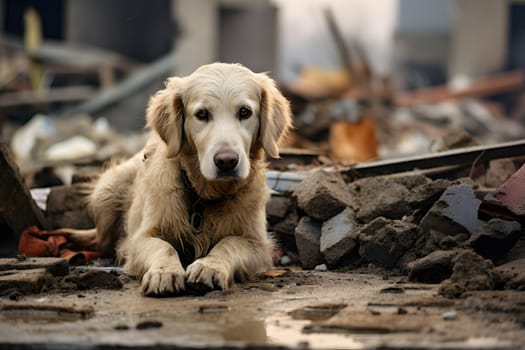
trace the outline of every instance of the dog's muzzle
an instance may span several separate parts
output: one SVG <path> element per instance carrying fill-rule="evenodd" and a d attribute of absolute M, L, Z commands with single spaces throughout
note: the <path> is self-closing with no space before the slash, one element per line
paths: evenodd
<path fill-rule="evenodd" d="M 236 169 L 239 163 L 239 158 L 238 154 L 233 151 L 229 150 L 220 151 L 214 155 L 214 162 L 217 169 L 217 177 L 237 177 Z"/>

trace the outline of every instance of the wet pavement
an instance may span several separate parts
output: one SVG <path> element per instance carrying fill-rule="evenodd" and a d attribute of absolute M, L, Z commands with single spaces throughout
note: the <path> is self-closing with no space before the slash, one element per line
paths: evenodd
<path fill-rule="evenodd" d="M 65 291 L 58 290 L 22 297 L 15 301 L 5 297 L 0 300 L 0 349 L 68 348 L 97 349 L 119 348 L 124 349 L 238 349 L 304 349 L 399 349 L 403 348 L 424 349 L 506 349 L 525 348 L 525 319 L 521 309 L 525 303 L 525 292 L 479 292 L 463 299 L 446 299 L 437 295 L 438 285 L 416 284 L 406 282 L 406 278 L 361 272 L 342 273 L 298 270 L 278 273 L 273 277 L 262 277 L 254 282 L 236 285 L 228 291 L 214 291 L 202 296 L 186 296 L 166 298 L 147 298 L 140 295 L 136 281 L 129 281 L 119 290 L 94 289 Z M 499 300 L 500 307 L 483 307 Z"/>

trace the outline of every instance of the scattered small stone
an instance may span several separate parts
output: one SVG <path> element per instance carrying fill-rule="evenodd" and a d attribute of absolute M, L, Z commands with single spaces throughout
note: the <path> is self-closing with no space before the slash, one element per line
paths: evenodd
<path fill-rule="evenodd" d="M 387 294 L 401 294 L 405 293 L 405 289 L 398 287 L 387 287 L 380 290 L 380 293 Z"/>
<path fill-rule="evenodd" d="M 292 263 L 292 259 L 287 255 L 283 255 L 279 260 L 279 264 L 282 266 L 287 266 L 291 264 Z"/>
<path fill-rule="evenodd" d="M 144 321 L 137 324 L 136 327 L 137 330 L 144 330 L 157 328 L 161 328 L 163 325 L 163 323 L 159 321 Z"/>
<path fill-rule="evenodd" d="M 129 330 L 131 328 L 128 325 L 124 324 L 119 324 L 114 327 L 114 330 L 121 331 L 125 330 Z M 137 329 L 139 329 L 138 326 L 137 324 Z"/>
<path fill-rule="evenodd" d="M 9 300 L 18 301 L 23 298 L 23 294 L 16 290 L 12 292 L 8 295 Z"/>
<path fill-rule="evenodd" d="M 458 315 L 456 311 L 452 310 L 453 311 L 448 311 L 443 313 L 442 316 L 443 320 L 449 321 L 452 320 L 456 320 L 458 317 Z"/>
<path fill-rule="evenodd" d="M 315 266 L 315 268 L 314 269 L 318 271 L 327 271 L 327 269 L 328 269 L 326 264 L 322 264 Z"/>
<path fill-rule="evenodd" d="M 400 315 L 404 315 L 408 314 L 408 312 L 405 308 L 401 307 L 400 306 L 397 310 L 397 314 Z"/>
<path fill-rule="evenodd" d="M 203 305 L 199 306 L 198 312 L 201 313 L 214 313 L 227 312 L 231 310 L 229 306 L 227 305 L 214 304 L 210 305 Z"/>
<path fill-rule="evenodd" d="M 480 299 L 473 297 L 468 297 L 465 301 L 464 303 L 465 307 L 471 310 L 479 310 L 481 307 L 482 303 Z"/>

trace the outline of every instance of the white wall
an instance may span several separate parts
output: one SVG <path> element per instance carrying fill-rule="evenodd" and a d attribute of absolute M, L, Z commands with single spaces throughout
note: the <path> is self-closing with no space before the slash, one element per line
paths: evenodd
<path fill-rule="evenodd" d="M 279 24 L 280 36 L 279 48 L 280 78 L 284 81 L 294 81 L 301 67 L 315 65 L 330 68 L 342 67 L 337 50 L 329 31 L 323 13 L 323 9 L 328 6 L 333 10 L 337 22 L 348 40 L 356 39 L 361 42 L 368 54 L 373 69 L 380 74 L 390 72 L 390 66 L 392 38 L 395 28 L 397 17 L 398 0 L 363 1 L 359 0 L 273 0 L 279 8 Z"/>

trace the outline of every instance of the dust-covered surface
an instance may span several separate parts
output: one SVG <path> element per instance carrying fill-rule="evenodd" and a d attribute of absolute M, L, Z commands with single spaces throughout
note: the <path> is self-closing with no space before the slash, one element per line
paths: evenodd
<path fill-rule="evenodd" d="M 288 270 L 279 270 L 248 283 L 235 285 L 229 291 L 214 291 L 202 296 L 189 295 L 169 298 L 149 298 L 141 296 L 137 282 L 122 275 L 118 271 L 72 272 L 69 276 L 56 278 L 59 283 L 39 294 L 20 295 L 16 298 L 7 295 L 0 299 L 0 349 L 67 348 L 107 349 L 112 347 L 152 349 L 163 348 L 280 348 L 344 349 L 401 348 L 500 349 L 525 348 L 525 293 L 518 291 L 482 291 L 470 292 L 459 299 L 449 299 L 438 295 L 438 285 L 414 284 L 402 276 L 375 268 L 347 272 Z M 87 290 L 83 284 L 74 286 L 79 280 L 92 284 Z M 115 285 L 115 277 L 121 285 Z"/>

